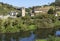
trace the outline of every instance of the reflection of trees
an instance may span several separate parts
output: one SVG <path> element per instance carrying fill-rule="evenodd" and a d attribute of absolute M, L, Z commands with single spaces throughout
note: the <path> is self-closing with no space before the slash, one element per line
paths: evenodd
<path fill-rule="evenodd" d="M 38 29 L 34 32 L 37 36 L 37 38 L 46 38 L 50 35 L 54 35 L 53 28 L 41 28 L 39 29 Z"/>
<path fill-rule="evenodd" d="M 29 32 L 23 32 L 23 30 L 20 34 L 21 39 L 22 38 L 28 37 L 32 34 L 28 31 Z"/>
<path fill-rule="evenodd" d="M 19 34 L 17 33 L 18 34 L 14 33 L 9 33 L 5 34 L 6 38 L 5 36 L 5 41 L 11 41 L 11 39 L 18 41 L 19 39 Z"/>
<path fill-rule="evenodd" d="M 11 41 L 12 40 L 19 41 L 19 38 L 23 38 L 28 37 L 30 36 L 30 32 L 23 32 L 19 33 L 8 33 L 4 34 L 5 36 L 5 38 L 2 33 L 0 36 L 0 41 L 2 41 L 2 35 L 4 38 L 4 41 Z"/>
<path fill-rule="evenodd" d="M 2 41 L 2 34 L 0 34 L 0 41 Z"/>

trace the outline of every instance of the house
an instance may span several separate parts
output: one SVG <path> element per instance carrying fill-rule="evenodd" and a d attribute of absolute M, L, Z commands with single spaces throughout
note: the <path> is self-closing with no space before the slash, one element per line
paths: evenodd
<path fill-rule="evenodd" d="M 58 6 L 56 6 L 56 15 L 57 13 L 59 17 L 60 15 L 60 7 Z"/>
<path fill-rule="evenodd" d="M 41 6 L 43 7 L 33 7 L 32 9 L 32 13 L 39 14 L 39 13 L 46 14 L 47 14 L 48 10 L 52 7 L 50 6 L 43 6 L 45 7 Z"/>
<path fill-rule="evenodd" d="M 11 16 L 16 16 L 18 13 L 14 11 L 12 11 L 8 14 Z"/>

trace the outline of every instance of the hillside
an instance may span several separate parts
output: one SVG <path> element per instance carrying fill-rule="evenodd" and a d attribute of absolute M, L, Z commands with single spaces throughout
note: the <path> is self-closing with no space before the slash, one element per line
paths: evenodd
<path fill-rule="evenodd" d="M 60 6 L 60 0 L 55 0 L 55 4 L 56 6 Z"/>
<path fill-rule="evenodd" d="M 1 14 L 5 15 L 9 13 L 11 11 L 19 11 L 16 9 L 11 5 L 4 3 L 0 2 L 0 16 Z"/>

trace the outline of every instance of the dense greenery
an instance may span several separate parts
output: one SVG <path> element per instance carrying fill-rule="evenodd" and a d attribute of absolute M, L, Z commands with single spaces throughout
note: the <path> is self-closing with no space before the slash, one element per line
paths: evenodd
<path fill-rule="evenodd" d="M 40 15 L 32 17 L 28 16 L 16 18 L 12 19 L 13 18 L 9 18 L 5 20 L 6 19 L 0 19 L 0 32 L 4 33 L 9 32 L 13 32 L 11 33 L 16 32 L 25 31 L 34 30 L 42 28 L 51 28 L 58 29 L 60 24 L 60 22 L 57 17 L 56 18 L 53 14 L 51 15 L 48 14 L 44 15 Z"/>

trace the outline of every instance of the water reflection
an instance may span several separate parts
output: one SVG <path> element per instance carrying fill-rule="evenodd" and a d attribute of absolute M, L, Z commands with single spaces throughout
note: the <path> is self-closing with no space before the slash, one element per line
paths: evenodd
<path fill-rule="evenodd" d="M 35 34 L 32 33 L 34 32 L 24 32 L 22 33 L 12 33 L 0 34 L 0 41 L 34 41 L 35 39 Z"/>
<path fill-rule="evenodd" d="M 2 35 L 2 41 L 5 41 L 5 35 Z"/>
<path fill-rule="evenodd" d="M 35 36 L 32 31 L 30 37 L 22 38 L 21 37 L 20 41 L 35 41 Z"/>
<path fill-rule="evenodd" d="M 0 34 L 0 41 L 35 41 L 35 39 L 44 39 L 48 38 L 49 33 L 50 35 L 54 35 L 51 33 L 53 33 L 52 29 L 50 32 L 50 29 L 39 29 L 33 32 L 31 31 L 32 32 L 27 31 L 29 32 L 23 32 L 23 31 L 19 33 L 10 33 Z M 60 35 L 60 31 L 56 31 L 56 35 Z M 48 32 L 48 30 L 49 30 L 49 31 Z"/>
<path fill-rule="evenodd" d="M 54 35 L 54 33 L 53 28 L 41 28 L 34 31 L 34 33 L 35 33 L 37 37 L 35 38 L 40 39 L 44 39 L 49 37 L 49 35 Z"/>
<path fill-rule="evenodd" d="M 56 36 L 60 37 L 60 30 L 59 30 L 57 31 L 56 32 Z"/>

